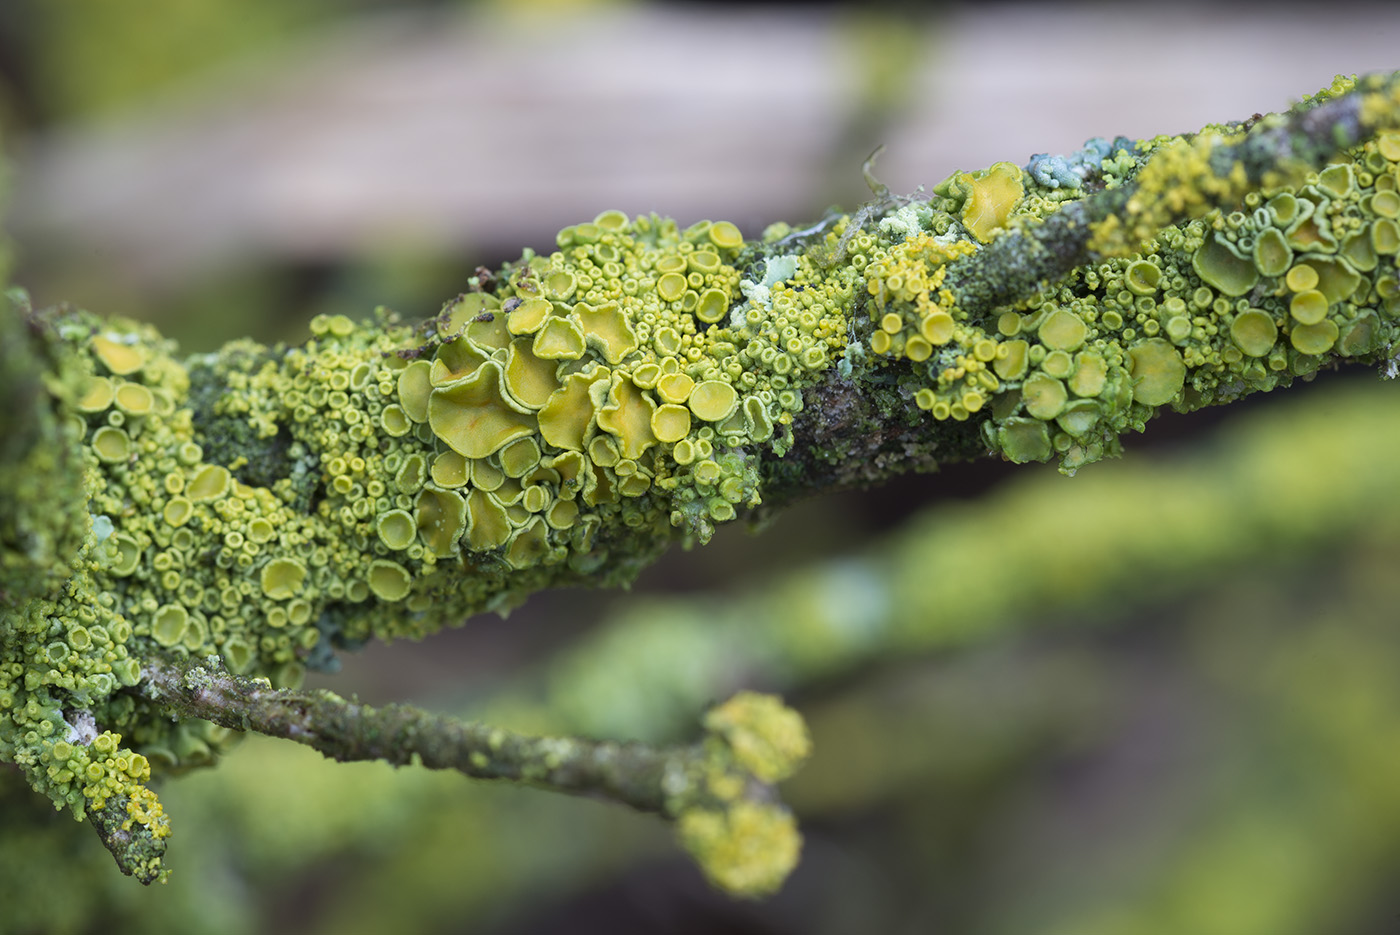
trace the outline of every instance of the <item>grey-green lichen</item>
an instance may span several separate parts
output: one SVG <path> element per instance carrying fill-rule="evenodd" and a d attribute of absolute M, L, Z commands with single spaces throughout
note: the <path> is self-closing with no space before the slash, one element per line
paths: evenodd
<path fill-rule="evenodd" d="M 418 637 L 483 610 L 504 610 L 545 586 L 624 583 L 674 539 L 696 540 L 763 501 L 769 482 L 795 483 L 783 466 L 849 461 L 868 437 L 822 436 L 822 422 L 872 429 L 897 423 L 907 462 L 931 468 L 941 456 L 991 451 L 1016 461 L 1059 459 L 1066 470 L 1118 452 L 1122 432 L 1139 429 L 1164 404 L 1186 410 L 1285 384 L 1337 357 L 1383 361 L 1400 338 L 1400 135 L 1387 133 L 1350 148 L 1322 171 L 1255 190 L 1230 172 L 1218 178 L 1207 151 L 1164 136 L 1103 153 L 1078 188 L 1008 163 L 950 177 L 923 205 L 894 200 L 799 231 L 777 226 L 752 243 L 727 221 L 692 225 L 610 211 L 559 232 L 557 248 L 480 277 L 436 319 L 415 330 L 383 311 L 370 323 L 320 316 L 301 346 L 268 348 L 247 341 L 184 362 L 151 327 L 60 309 L 26 319 L 49 337 L 37 461 L 26 468 L 33 515 L 75 518 L 50 543 L 6 534 L 3 570 L 14 567 L 24 543 L 37 542 L 51 575 L 41 589 L 12 596 L 0 625 L 0 760 L 19 764 L 34 787 L 81 818 L 124 802 L 123 829 L 158 842 L 169 828 L 146 783 L 150 773 L 210 763 L 232 734 L 198 720 L 173 720 L 141 691 L 143 659 L 219 654 L 230 670 L 294 687 L 308 666 L 330 666 L 334 650 L 372 638 Z M 1201 211 L 1125 253 L 1133 239 L 1107 220 L 1091 232 L 1102 258 L 1008 307 L 979 310 L 977 281 L 948 272 L 1082 199 L 1129 182 L 1148 205 L 1189 200 L 1194 189 L 1240 193 L 1234 211 Z M 1199 135 L 1233 139 L 1242 128 L 1223 126 Z M 1351 89 L 1341 80 L 1322 99 Z M 140 874 L 160 873 L 146 856 Z"/>

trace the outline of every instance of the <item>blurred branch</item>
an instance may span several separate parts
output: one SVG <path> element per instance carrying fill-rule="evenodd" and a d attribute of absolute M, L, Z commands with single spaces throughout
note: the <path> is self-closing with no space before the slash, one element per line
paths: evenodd
<path fill-rule="evenodd" d="M 198 666 L 154 658 L 147 662 L 140 692 L 177 718 L 204 718 L 221 726 L 296 741 L 341 762 L 380 760 L 396 766 L 414 765 L 456 771 L 472 778 L 521 782 L 552 791 L 597 797 L 676 821 L 683 841 L 710 877 L 734 895 L 761 895 L 775 890 L 796 862 L 799 838 L 789 812 L 778 802 L 773 784 L 794 772 L 810 750 L 802 719 L 773 698 L 743 692 L 706 715 L 707 740 L 686 747 L 656 748 L 646 744 L 588 740 L 575 737 L 531 737 L 493 725 L 464 721 L 399 703 L 375 708 L 344 699 L 329 691 L 278 690 L 265 680 L 230 675 L 214 655 Z M 124 869 L 126 858 L 113 849 Z"/>

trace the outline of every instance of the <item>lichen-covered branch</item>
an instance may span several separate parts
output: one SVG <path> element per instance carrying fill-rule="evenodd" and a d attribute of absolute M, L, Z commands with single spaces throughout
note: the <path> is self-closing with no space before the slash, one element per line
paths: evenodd
<path fill-rule="evenodd" d="M 675 541 L 706 541 L 715 525 L 801 497 L 975 456 L 1058 462 L 1066 472 L 1113 454 L 1164 405 L 1185 411 L 1272 389 L 1345 360 L 1391 366 L 1400 337 L 1400 136 L 1395 78 L 1337 82 L 1290 118 L 1257 120 L 1257 133 L 1238 140 L 1239 126 L 1206 129 L 1189 140 L 1090 142 L 1081 153 L 953 175 L 926 201 L 891 198 L 799 231 L 778 223 L 750 242 L 731 223 L 704 221 L 683 229 L 668 219 L 609 211 L 559 232 L 556 249 L 477 276 L 437 319 L 415 327 L 382 310 L 371 322 L 318 316 L 305 343 L 288 348 L 233 341 L 218 353 L 185 358 L 150 327 L 60 307 L 6 321 L 37 353 L 8 363 L 0 379 L 16 388 L 16 434 L 0 450 L 0 469 L 18 494 L 0 502 L 0 755 L 57 805 L 157 842 L 169 828 L 146 783 L 152 774 L 211 762 L 230 730 L 171 710 L 153 681 L 166 661 L 219 659 L 231 674 L 294 689 L 307 667 L 334 668 L 336 652 L 375 638 L 421 637 L 483 610 L 504 610 L 547 586 L 621 584 Z M 331 703 L 317 729 L 348 738 L 371 723 Z M 753 823 L 731 816 L 679 823 L 691 842 Z M 386 708 L 398 739 L 429 722 Z M 1298 159 L 1317 162 L 1330 139 L 1338 150 L 1318 172 L 1295 174 Z M 1026 235 L 1061 257 L 1052 276 Z M 649 782 L 657 763 L 627 760 L 640 774 L 616 780 Z M 976 283 L 1020 283 L 1003 297 Z"/>
<path fill-rule="evenodd" d="M 789 812 L 778 801 L 772 785 L 792 774 L 809 753 L 809 741 L 801 718 L 772 697 L 743 691 L 705 716 L 707 740 L 687 747 L 656 748 L 646 744 L 524 735 L 498 726 L 462 720 L 398 703 L 376 708 L 343 699 L 332 692 L 275 689 L 266 680 L 229 675 L 216 655 L 200 663 L 180 664 L 159 658 L 146 662 L 141 693 L 180 719 L 206 719 L 231 730 L 250 731 L 299 742 L 341 762 L 370 760 L 454 770 L 472 778 L 513 780 L 560 792 L 594 796 L 675 820 L 683 843 L 715 882 L 736 895 L 763 895 L 777 888 L 795 864 L 801 842 Z M 120 866 L 128 867 L 127 857 L 113 848 Z"/>
<path fill-rule="evenodd" d="M 1068 204 L 1040 222 L 1013 230 L 970 257 L 951 262 L 944 282 L 959 307 L 975 316 L 1025 298 L 1053 284 L 1077 268 L 1136 253 L 1161 229 L 1218 210 L 1230 210 L 1253 191 L 1297 187 L 1309 173 L 1324 168 L 1337 152 L 1381 131 L 1400 129 L 1400 77 L 1376 75 L 1362 80 L 1355 88 L 1339 95 L 1307 98 L 1290 112 L 1252 118 L 1237 124 L 1215 128 L 1159 146 L 1151 159 L 1125 179 L 1113 171 L 1111 155 L 1120 142 L 1132 149 L 1133 141 L 1101 142 L 1075 162 L 1041 157 L 1030 167 L 1040 179 L 1057 187 L 1094 190 L 1094 194 Z"/>

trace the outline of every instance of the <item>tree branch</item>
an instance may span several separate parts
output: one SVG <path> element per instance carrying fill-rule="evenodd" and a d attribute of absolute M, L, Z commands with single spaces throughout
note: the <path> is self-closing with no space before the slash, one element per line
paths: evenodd
<path fill-rule="evenodd" d="M 1288 120 L 1264 119 L 1242 142 L 1211 132 L 1096 155 L 1103 193 L 1071 190 L 1049 174 L 1005 164 L 953 177 L 929 203 L 893 200 L 795 232 L 781 224 L 747 244 L 733 225 L 606 213 L 560 232 L 557 250 L 478 275 L 438 318 L 412 329 L 384 310 L 371 322 L 318 316 L 304 345 L 268 348 L 244 340 L 186 360 L 150 327 L 61 308 L 7 319 L 4 333 L 34 335 L 43 365 L 7 357 L 0 384 L 19 387 L 27 446 L 0 448 L 0 467 L 21 494 L 0 504 L 0 760 L 19 765 L 35 789 L 93 819 L 108 841 L 141 843 L 143 858 L 124 867 L 153 880 L 168 825 L 146 783 L 154 771 L 209 763 L 227 739 L 197 717 L 298 739 L 338 756 L 389 758 L 611 797 L 676 818 L 682 840 L 722 884 L 739 892 L 771 889 L 796 856 L 796 831 L 765 789 L 774 780 L 743 738 L 771 720 L 746 701 L 712 714 L 711 737 L 691 752 L 521 737 L 393 706 L 375 712 L 326 693 L 295 693 L 306 667 L 333 668 L 336 652 L 373 638 L 419 637 L 483 610 L 504 610 L 546 586 L 622 584 L 675 541 L 705 541 L 718 523 L 802 497 L 972 456 L 1059 462 L 1065 472 L 1112 455 L 1164 405 L 1185 411 L 1272 389 L 1344 361 L 1392 364 L 1400 333 L 1400 133 L 1400 83 L 1393 77 L 1338 83 Z M 1321 172 L 1295 177 L 1299 159 L 1315 164 L 1332 144 L 1349 147 Z"/>
<path fill-rule="evenodd" d="M 501 727 L 430 713 L 409 705 L 391 704 L 378 709 L 344 699 L 330 691 L 275 690 L 266 680 L 231 676 L 214 655 L 195 666 L 154 658 L 146 666 L 140 692 L 176 718 L 205 718 L 223 727 L 293 740 L 340 762 L 379 760 L 395 765 L 454 770 L 475 779 L 516 781 L 557 792 L 597 797 L 676 820 L 683 844 L 694 854 L 709 877 L 735 895 L 763 895 L 776 889 L 795 864 L 800 841 L 788 811 L 778 802 L 774 783 L 791 775 L 808 755 L 810 744 L 801 718 L 772 697 L 742 692 L 706 715 L 707 740 L 684 747 L 658 748 L 645 744 L 525 735 Z M 127 866 L 126 855 L 113 848 L 120 865 Z M 757 837 L 735 840 L 735 829 Z"/>
<path fill-rule="evenodd" d="M 1040 223 L 1013 230 L 974 255 L 951 263 L 945 281 L 955 304 L 976 318 L 1025 298 L 1057 282 L 1076 268 L 1135 253 L 1162 228 L 1241 203 L 1248 192 L 1300 184 L 1307 172 L 1320 169 L 1339 152 L 1381 131 L 1400 129 L 1400 78 L 1393 74 L 1366 76 L 1353 91 L 1331 98 L 1307 98 L 1286 113 L 1253 118 L 1235 125 L 1210 128 L 1163 148 L 1123 183 L 1069 204 Z"/>

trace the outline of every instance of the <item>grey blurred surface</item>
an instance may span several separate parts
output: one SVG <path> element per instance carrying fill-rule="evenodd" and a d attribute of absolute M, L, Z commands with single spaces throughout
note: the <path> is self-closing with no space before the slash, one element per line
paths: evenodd
<path fill-rule="evenodd" d="M 10 227 L 27 252 L 116 269 L 138 287 L 159 290 L 236 263 L 270 256 L 314 260 L 418 248 L 486 258 L 528 246 L 548 250 L 553 229 L 609 209 L 734 220 L 751 236 L 772 220 L 811 217 L 829 202 L 861 198 L 860 160 L 880 142 L 888 147 L 876 171 L 897 192 L 935 183 L 953 170 L 1075 149 L 1090 135 L 1143 137 L 1278 108 L 1327 84 L 1335 74 L 1400 68 L 1400 5 L 1307 7 L 993 4 L 935 9 L 923 17 L 875 24 L 903 44 L 887 56 L 867 38 L 876 16 L 835 9 L 740 7 L 617 7 L 581 15 L 517 19 L 460 12 L 371 16 L 219 72 L 113 121 L 59 128 L 22 146 Z M 871 74 L 883 69 L 885 84 L 873 93 Z"/>

